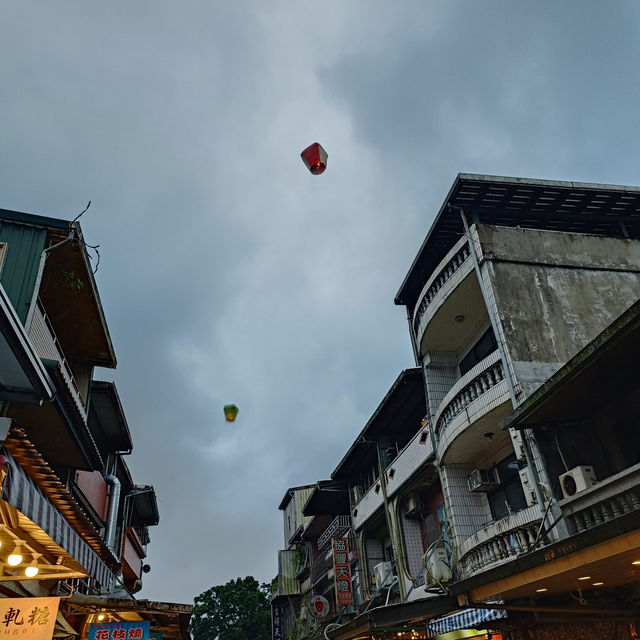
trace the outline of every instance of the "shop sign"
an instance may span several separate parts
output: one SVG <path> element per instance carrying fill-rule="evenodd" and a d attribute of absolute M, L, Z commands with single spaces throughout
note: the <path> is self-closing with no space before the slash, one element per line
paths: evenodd
<path fill-rule="evenodd" d="M 95 623 L 89 625 L 89 631 L 88 640 L 149 640 L 150 620 L 144 620 L 143 621 L 106 623 Z"/>
<path fill-rule="evenodd" d="M 332 538 L 333 554 L 334 576 L 336 596 L 336 601 L 338 606 L 348 606 L 353 605 L 353 598 L 349 557 L 348 538 Z"/>
<path fill-rule="evenodd" d="M 322 596 L 319 595 L 312 598 L 309 609 L 312 616 L 317 619 L 321 619 L 327 616 L 329 612 L 330 606 L 328 600 Z"/>
<path fill-rule="evenodd" d="M 282 640 L 282 636 L 281 613 L 279 604 L 273 602 L 272 607 L 272 640 Z"/>
<path fill-rule="evenodd" d="M 30 640 L 50 640 L 53 636 L 60 597 L 47 597 L 43 598 L 0 598 L 0 636 L 28 636 Z"/>

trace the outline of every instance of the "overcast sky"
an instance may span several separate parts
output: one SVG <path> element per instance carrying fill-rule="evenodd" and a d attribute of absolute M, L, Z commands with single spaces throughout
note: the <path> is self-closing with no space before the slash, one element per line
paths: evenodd
<path fill-rule="evenodd" d="M 100 245 L 101 262 L 96 277 L 119 363 L 117 370 L 97 370 L 97 377 L 116 381 L 136 446 L 129 462 L 135 482 L 155 485 L 161 521 L 151 532 L 148 561 L 152 568 L 138 597 L 187 603 L 208 587 L 249 574 L 266 583 L 277 573 L 277 549 L 284 547 L 280 502 L 287 488 L 327 478 L 402 369 L 414 366 L 404 310 L 392 301 L 457 172 L 640 185 L 640 0 L 511 1 L 253 0 L 108 0 L 0 0 L 0 207 L 71 220 L 92 200 L 81 221 L 87 242 Z M 329 153 L 327 172 L 313 177 L 300 161 L 300 150 L 318 140 Z M 221 407 L 232 401 L 241 409 L 235 424 L 225 424 Z"/>

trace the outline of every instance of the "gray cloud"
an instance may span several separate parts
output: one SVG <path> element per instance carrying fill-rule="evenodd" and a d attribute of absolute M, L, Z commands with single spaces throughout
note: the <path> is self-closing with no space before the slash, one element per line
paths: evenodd
<path fill-rule="evenodd" d="M 153 531 L 143 597 L 187 602 L 207 587 L 249 573 L 266 582 L 277 572 L 275 550 L 283 545 L 278 505 L 287 487 L 327 478 L 401 370 L 413 364 L 404 311 L 393 306 L 393 297 L 457 171 L 637 184 L 638 4 L 482 2 L 331 3 L 295 2 L 112 2 L 107 5 L 25 1 L 4 7 L 0 29 L 1 207 L 71 219 L 92 199 L 94 203 L 82 220 L 87 242 L 100 244 L 101 266 L 96 276 L 119 360 L 118 371 L 99 371 L 99 377 L 116 380 L 135 439 L 131 467 L 136 481 L 154 483 L 160 500 L 161 522 Z M 302 167 L 299 151 L 317 139 L 329 152 L 328 172 L 315 178 Z M 241 408 L 237 423 L 225 424 L 221 407 L 232 400 Z"/>

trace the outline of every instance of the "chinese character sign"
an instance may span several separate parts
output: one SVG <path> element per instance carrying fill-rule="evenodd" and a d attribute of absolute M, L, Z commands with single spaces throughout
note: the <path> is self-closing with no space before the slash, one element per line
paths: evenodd
<path fill-rule="evenodd" d="M 272 640 L 282 640 L 282 636 L 281 613 L 279 604 L 273 602 L 272 607 Z"/>
<path fill-rule="evenodd" d="M 106 623 L 102 623 L 90 624 L 89 631 L 88 640 L 148 640 L 150 631 L 150 620 L 143 620 L 145 621 Z"/>
<path fill-rule="evenodd" d="M 334 569 L 334 576 L 336 595 L 336 601 L 338 606 L 347 606 L 353 604 L 353 597 L 351 581 L 351 573 L 349 561 L 348 538 L 332 538 Z"/>
<path fill-rule="evenodd" d="M 27 635 L 30 640 L 50 640 L 53 636 L 60 598 L 56 597 L 49 598 L 0 598 L 0 635 Z"/>

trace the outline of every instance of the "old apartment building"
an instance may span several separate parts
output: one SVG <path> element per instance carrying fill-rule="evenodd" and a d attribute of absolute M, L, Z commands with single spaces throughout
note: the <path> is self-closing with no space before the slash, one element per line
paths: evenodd
<path fill-rule="evenodd" d="M 640 542 L 633 532 L 640 503 L 636 428 L 640 415 L 635 391 L 638 379 L 629 354 L 637 353 L 637 303 L 640 298 L 640 192 L 639 188 L 460 174 L 449 191 L 394 300 L 406 308 L 416 363 L 398 378 L 370 420 L 344 456 L 330 477 L 342 485 L 350 501 L 350 530 L 344 534 L 352 539 L 359 559 L 353 582 L 358 595 L 351 608 L 332 606 L 333 626 L 326 630 L 328 617 L 320 624 L 330 638 L 342 639 L 397 633 L 413 639 L 473 627 L 481 634 L 504 632 L 519 637 L 530 629 L 552 638 L 565 624 L 588 625 L 591 618 L 602 620 L 602 637 L 633 637 L 640 598 L 637 586 Z"/>

